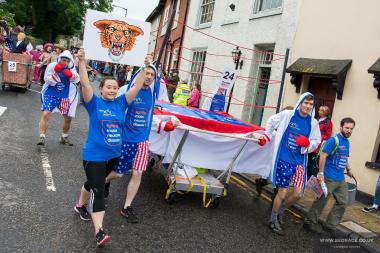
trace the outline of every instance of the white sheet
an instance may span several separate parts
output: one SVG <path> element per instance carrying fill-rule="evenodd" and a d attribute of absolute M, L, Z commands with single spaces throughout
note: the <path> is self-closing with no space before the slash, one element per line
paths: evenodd
<path fill-rule="evenodd" d="M 238 139 L 211 135 L 202 133 L 190 132 L 182 151 L 181 160 L 184 164 L 195 167 L 199 167 L 216 170 L 225 170 L 239 150 L 243 146 L 246 141 Z M 269 143 L 263 147 L 260 146 L 255 142 L 250 141 L 241 154 L 234 166 L 232 171 L 239 173 L 245 173 L 259 175 L 266 178 L 270 175 L 270 166 L 267 164 L 271 162 L 269 158 L 272 143 Z M 150 151 L 155 154 L 161 155 L 165 157 L 163 163 L 169 163 L 173 159 L 175 152 L 185 131 L 177 129 L 172 132 L 163 132 L 157 133 L 157 128 L 155 123 L 153 123 L 150 135 Z"/>

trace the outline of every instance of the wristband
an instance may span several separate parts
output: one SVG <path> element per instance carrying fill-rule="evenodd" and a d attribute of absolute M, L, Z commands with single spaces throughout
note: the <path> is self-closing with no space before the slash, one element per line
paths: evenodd
<path fill-rule="evenodd" d="M 322 175 L 323 177 L 324 173 L 322 172 L 318 172 L 317 175 Z"/>

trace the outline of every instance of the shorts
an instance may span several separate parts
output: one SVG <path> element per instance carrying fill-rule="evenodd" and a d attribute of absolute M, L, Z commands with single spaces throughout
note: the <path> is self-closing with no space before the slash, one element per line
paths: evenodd
<path fill-rule="evenodd" d="M 54 112 L 52 111 L 56 108 L 58 108 L 61 114 L 64 115 L 68 115 L 69 110 L 70 106 L 70 99 L 68 98 L 61 98 L 54 96 L 44 94 L 41 109 L 43 111 L 47 111 Z"/>
<path fill-rule="evenodd" d="M 126 142 L 122 144 L 121 156 L 117 165 L 114 170 L 116 173 L 123 174 L 127 172 L 131 169 L 141 171 L 145 171 L 147 166 L 148 161 L 149 141 L 143 141 L 145 142 L 134 143 Z"/>
<path fill-rule="evenodd" d="M 304 187 L 304 167 L 301 165 L 294 165 L 289 163 L 282 160 L 278 160 L 277 166 L 275 182 L 276 187 L 281 188 L 287 188 L 290 186 L 288 185 L 303 189 Z"/>

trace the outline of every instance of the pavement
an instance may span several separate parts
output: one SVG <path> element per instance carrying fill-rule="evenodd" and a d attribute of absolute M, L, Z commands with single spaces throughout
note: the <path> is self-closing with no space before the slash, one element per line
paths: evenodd
<path fill-rule="evenodd" d="M 119 214 L 119 210 L 123 204 L 130 175 L 111 183 L 110 195 L 106 202 L 107 207 L 104 226 L 114 239 L 104 248 L 98 248 L 95 244 L 92 223 L 80 220 L 73 210 L 81 186 L 85 179 L 81 157 L 81 150 L 87 134 L 88 116 L 82 105 L 78 106 L 77 115 L 72 124 L 70 138 L 74 144 L 74 147 L 63 146 L 58 143 L 62 121 L 60 115 L 54 113 L 49 123 L 46 146 L 44 150 L 37 148 L 38 128 L 40 114 L 39 85 L 32 84 L 33 91 L 23 93 L 13 88 L 0 91 L 0 141 L 0 236 L 1 252 L 228 252 L 330 252 L 372 252 L 366 248 L 356 244 L 351 245 L 345 244 L 340 248 L 317 235 L 302 230 L 302 212 L 295 209 L 286 213 L 286 236 L 278 236 L 270 231 L 267 224 L 271 208 L 269 193 L 257 198 L 253 185 L 233 176 L 227 196 L 222 199 L 218 209 L 203 209 L 201 195 L 192 193 L 178 197 L 172 206 L 165 202 L 164 195 L 168 186 L 161 174 L 154 171 L 145 174 L 138 194 L 133 205 L 140 220 L 140 224 L 128 224 Z"/>
<path fill-rule="evenodd" d="M 367 206 L 360 202 L 356 201 L 347 207 L 341 223 L 337 226 L 341 237 L 348 238 L 358 241 L 360 246 L 372 252 L 380 252 L 380 240 L 379 236 L 380 232 L 380 211 L 370 212 L 372 213 L 363 212 L 362 209 Z M 304 196 L 294 205 L 293 210 L 299 211 L 303 218 L 311 207 L 316 197 L 309 189 L 306 189 Z M 321 215 L 320 220 L 322 224 L 326 219 L 332 207 L 335 202 L 334 198 L 330 198 L 326 206 Z M 256 177 L 246 175 L 241 178 L 254 186 Z M 271 185 L 266 185 L 263 190 L 269 195 L 272 196 L 273 192 Z M 292 189 L 288 192 L 291 193 Z"/>

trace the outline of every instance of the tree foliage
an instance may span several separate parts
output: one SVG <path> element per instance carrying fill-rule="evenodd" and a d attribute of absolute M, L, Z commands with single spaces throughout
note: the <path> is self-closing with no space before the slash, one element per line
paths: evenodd
<path fill-rule="evenodd" d="M 14 18 L 14 14 L 9 12 L 10 11 L 5 10 L 0 4 L 0 20 L 5 20 L 7 23 L 9 27 L 14 28 L 16 24 Z"/>
<path fill-rule="evenodd" d="M 73 35 L 80 32 L 83 26 L 85 13 L 88 8 L 101 11 L 108 12 L 112 10 L 112 0 L 7 0 L 3 8 L 10 13 L 14 13 L 14 18 L 16 23 L 29 28 L 34 36 L 40 37 L 48 41 L 53 41 L 59 35 Z"/>

